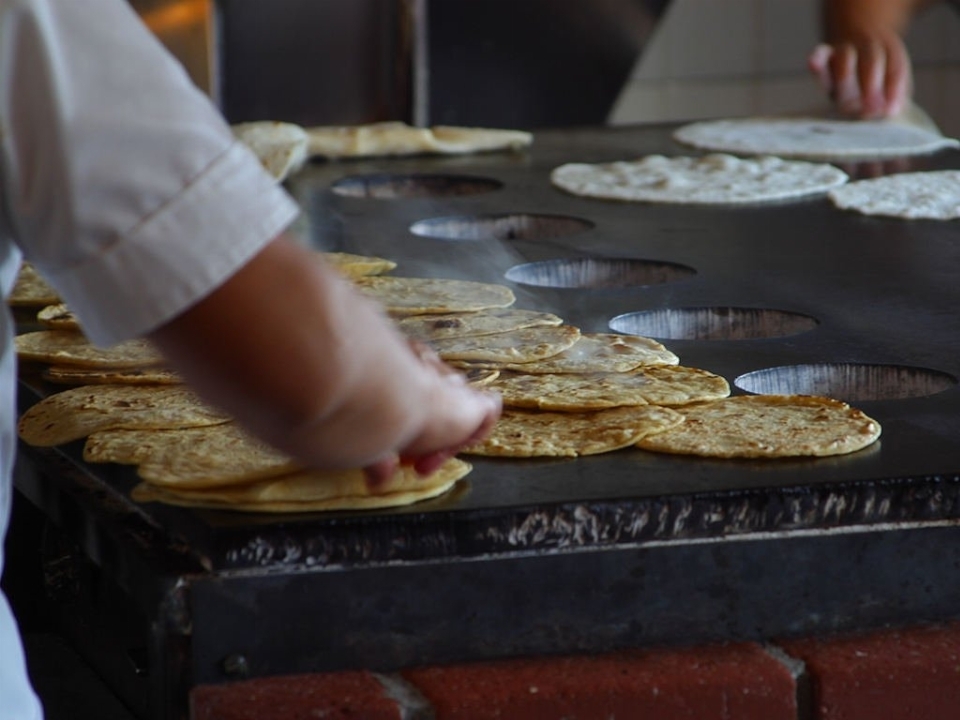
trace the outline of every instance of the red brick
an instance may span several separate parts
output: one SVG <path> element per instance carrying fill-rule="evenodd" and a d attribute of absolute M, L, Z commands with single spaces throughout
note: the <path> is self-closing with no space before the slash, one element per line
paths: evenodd
<path fill-rule="evenodd" d="M 403 671 L 403 676 L 417 687 L 436 709 L 436 720 L 541 720 L 644 720 L 690 720 L 796 720 L 795 684 L 788 670 L 754 644 L 731 645 L 652 651 L 626 651 L 597 656 L 521 659 L 447 667 L 434 667 Z"/>
<path fill-rule="evenodd" d="M 401 720 L 401 714 L 395 702 L 387 697 L 380 682 L 371 674 L 364 672 L 343 672 L 339 673 L 297 675 L 253 679 L 221 685 L 204 685 L 195 687 L 190 694 L 191 720 L 315 720 L 320 717 L 326 720 L 357 719 L 370 720 Z"/>
<path fill-rule="evenodd" d="M 811 680 L 816 717 L 820 720 L 957 720 L 960 716 L 960 624 L 942 626 L 778 642 L 787 653 L 804 661 Z"/>

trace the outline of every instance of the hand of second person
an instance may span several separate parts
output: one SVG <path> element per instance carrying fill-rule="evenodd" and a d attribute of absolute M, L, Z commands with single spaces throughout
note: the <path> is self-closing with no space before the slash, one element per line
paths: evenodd
<path fill-rule="evenodd" d="M 895 115 L 903 109 L 912 92 L 912 71 L 908 52 L 901 38 L 893 33 L 879 33 L 872 35 L 864 35 L 842 42 L 818 45 L 808 57 L 808 67 L 843 115 L 864 119 L 878 119 Z"/>

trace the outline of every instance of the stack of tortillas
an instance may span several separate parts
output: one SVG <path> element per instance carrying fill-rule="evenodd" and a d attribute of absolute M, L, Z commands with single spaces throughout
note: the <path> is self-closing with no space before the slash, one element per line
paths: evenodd
<path fill-rule="evenodd" d="M 17 335 L 16 348 L 23 365 L 41 364 L 45 379 L 80 386 L 48 396 L 23 413 L 18 427 L 21 440 L 35 446 L 54 446 L 86 438 L 83 455 L 88 462 L 110 462 L 135 465 L 142 481 L 133 491 L 134 500 L 262 512 L 283 512 L 377 508 L 408 504 L 443 494 L 471 469 L 469 463 L 452 458 L 427 478 L 419 477 L 410 467 L 401 467 L 381 491 L 371 492 L 360 469 L 331 472 L 305 470 L 287 456 L 248 435 L 226 415 L 202 402 L 176 375 L 163 367 L 163 357 L 145 340 L 132 340 L 110 348 L 97 348 L 87 340 L 72 313 L 62 304 L 41 310 L 37 318 L 51 329 Z M 325 258 L 349 278 L 390 271 L 396 264 L 383 258 L 330 252 Z M 495 374 L 485 371 L 474 380 L 478 385 L 489 381 Z"/>

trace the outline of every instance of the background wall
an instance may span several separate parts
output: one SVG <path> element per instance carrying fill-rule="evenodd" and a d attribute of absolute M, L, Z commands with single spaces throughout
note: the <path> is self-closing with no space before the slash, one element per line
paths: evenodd
<path fill-rule="evenodd" d="M 827 108 L 826 100 L 806 67 L 806 56 L 819 39 L 819 0 L 673 0 L 608 119 L 613 124 L 665 121 L 754 114 L 810 112 Z M 916 90 L 914 98 L 947 135 L 960 136 L 960 13 L 945 2 L 924 12 L 912 25 L 906 39 L 914 64 Z"/>

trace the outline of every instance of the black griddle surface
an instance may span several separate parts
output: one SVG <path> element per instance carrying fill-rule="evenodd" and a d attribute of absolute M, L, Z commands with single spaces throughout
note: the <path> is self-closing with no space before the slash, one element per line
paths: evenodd
<path fill-rule="evenodd" d="M 745 340 L 664 340 L 684 364 L 720 373 L 732 383 L 741 374 L 770 367 L 810 363 L 898 364 L 960 377 L 960 233 L 955 222 L 911 221 L 868 217 L 836 209 L 824 197 L 732 208 L 609 202 L 573 197 L 550 186 L 549 171 L 563 162 L 605 162 L 653 153 L 691 154 L 669 137 L 674 126 L 540 131 L 529 151 L 457 157 L 429 157 L 312 163 L 293 179 L 291 189 L 304 208 L 299 231 L 318 249 L 377 255 L 397 260 L 395 275 L 451 277 L 507 284 L 518 294 L 517 306 L 552 311 L 588 332 L 610 332 L 608 321 L 621 313 L 664 308 L 728 306 L 791 311 L 811 316 L 820 323 L 812 330 L 788 337 Z M 678 497 L 734 507 L 817 492 L 826 499 L 841 486 L 859 496 L 882 487 L 915 487 L 952 481 L 960 472 L 960 389 L 954 387 L 930 396 L 853 403 L 881 422 L 884 434 L 876 445 L 852 455 L 821 459 L 720 460 L 658 454 L 632 449 L 587 458 L 514 460 L 471 458 L 474 470 L 451 495 L 409 507 L 370 513 L 255 515 L 145 505 L 140 510 L 183 537 L 213 567 L 277 562 L 276 553 L 251 554 L 249 548 L 272 530 L 304 541 L 329 534 L 377 531 L 388 545 L 393 532 L 402 537 L 421 526 L 436 534 L 436 553 L 447 557 L 465 543 L 460 530 L 470 528 L 471 546 L 482 546 L 485 533 L 493 550 L 530 514 L 564 515 L 582 504 L 603 515 L 625 508 L 624 523 L 637 511 Z M 610 289 L 546 288 L 509 283 L 503 273 L 522 262 L 584 257 L 629 258 L 680 264 L 695 269 L 696 275 L 664 284 Z M 475 218 L 517 214 L 573 217 L 593 227 L 567 236 L 510 240 L 465 240 L 419 237 L 408 230 L 414 222 L 439 217 Z M 475 195 L 381 199 L 339 196 L 329 189 L 337 180 L 385 174 L 484 178 L 503 183 L 500 190 Z M 960 166 L 960 152 L 949 151 L 886 165 L 889 170 L 940 169 Z M 125 469 L 93 469 L 123 493 L 133 484 Z M 711 537 L 736 529 L 721 522 L 700 529 Z M 877 172 L 878 165 L 846 165 L 853 176 Z M 816 514 L 789 527 L 816 527 L 823 519 Z M 784 529 L 768 518 L 758 530 Z M 533 536 L 522 540 L 528 550 L 538 547 Z M 893 519 L 857 515 L 849 521 Z M 603 542 L 603 538 L 580 537 L 579 543 Z M 556 531 L 543 541 L 557 544 Z"/>

